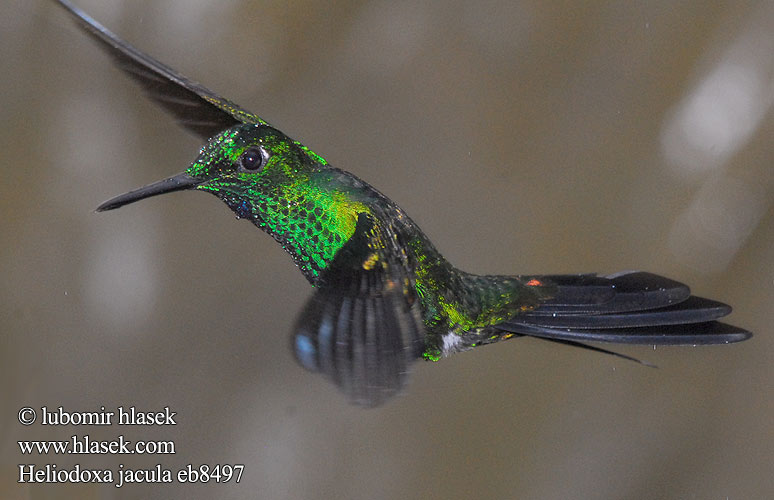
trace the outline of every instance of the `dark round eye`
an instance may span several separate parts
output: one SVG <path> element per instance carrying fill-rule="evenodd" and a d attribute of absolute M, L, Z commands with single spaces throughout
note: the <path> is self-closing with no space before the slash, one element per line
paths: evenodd
<path fill-rule="evenodd" d="M 241 167 L 246 170 L 251 171 L 256 170 L 261 167 L 264 159 L 262 152 L 260 148 L 249 148 L 243 152 L 239 160 Z"/>

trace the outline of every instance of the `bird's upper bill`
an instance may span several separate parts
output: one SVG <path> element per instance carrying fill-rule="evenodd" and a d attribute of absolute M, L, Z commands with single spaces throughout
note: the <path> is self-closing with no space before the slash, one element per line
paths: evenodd
<path fill-rule="evenodd" d="M 131 191 L 113 198 L 100 205 L 95 211 L 100 212 L 110 210 L 150 197 L 171 192 L 196 188 L 208 179 L 212 178 L 215 171 L 219 170 L 223 163 L 232 163 L 246 146 L 244 138 L 240 136 L 239 131 L 244 128 L 251 131 L 257 128 L 253 125 L 243 126 L 225 130 L 211 138 L 201 151 L 199 156 L 185 172 Z"/>
<path fill-rule="evenodd" d="M 150 197 L 171 192 L 191 189 L 197 186 L 201 181 L 185 172 L 156 182 L 115 197 L 101 204 L 96 210 L 100 212 L 115 209 L 128 204 Z"/>

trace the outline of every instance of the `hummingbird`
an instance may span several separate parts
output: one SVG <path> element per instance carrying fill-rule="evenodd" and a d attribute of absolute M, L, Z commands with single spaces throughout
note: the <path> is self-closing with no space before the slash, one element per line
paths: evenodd
<path fill-rule="evenodd" d="M 751 338 L 751 332 L 716 320 L 731 313 L 729 305 L 692 295 L 687 285 L 652 273 L 632 271 L 613 274 L 535 275 L 476 275 L 459 270 L 445 259 L 406 212 L 375 188 L 349 172 L 331 166 L 323 157 L 280 131 L 259 116 L 218 95 L 125 42 L 67 0 L 56 0 L 129 77 L 136 80 L 149 97 L 174 117 L 180 125 L 206 142 L 186 171 L 110 199 L 99 206 L 97 212 L 109 211 L 152 196 L 185 190 L 209 192 L 223 201 L 239 219 L 246 219 L 275 239 L 288 253 L 315 290 L 299 314 L 291 336 L 291 347 L 300 365 L 321 374 L 337 385 L 354 404 L 373 408 L 383 403 L 404 389 L 412 363 L 420 359 L 436 361 L 448 355 L 513 338 L 530 337 L 591 350 L 646 364 L 642 361 L 586 342 L 655 345 L 729 344 Z"/>

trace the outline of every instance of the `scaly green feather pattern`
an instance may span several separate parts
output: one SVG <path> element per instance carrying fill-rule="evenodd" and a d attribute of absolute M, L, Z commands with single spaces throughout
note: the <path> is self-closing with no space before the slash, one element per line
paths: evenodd
<path fill-rule="evenodd" d="M 239 218 L 247 218 L 274 237 L 293 257 L 296 263 L 312 282 L 325 270 L 338 251 L 353 234 L 358 216 L 362 212 L 371 212 L 365 204 L 357 200 L 358 192 L 335 182 L 335 170 L 327 168 L 327 162 L 314 152 L 269 127 L 241 125 L 226 131 L 210 141 L 187 172 L 192 177 L 208 179 L 196 188 L 209 191 L 221 198 L 233 209 Z M 234 169 L 233 165 L 247 148 L 259 144 L 270 155 L 260 172 L 245 172 Z"/>

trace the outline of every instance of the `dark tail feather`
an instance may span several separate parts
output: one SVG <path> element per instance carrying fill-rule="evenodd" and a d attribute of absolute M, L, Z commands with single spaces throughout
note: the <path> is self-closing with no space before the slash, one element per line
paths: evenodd
<path fill-rule="evenodd" d="M 628 272 L 608 276 L 580 275 L 545 276 L 541 280 L 554 283 L 557 288 L 556 295 L 533 311 L 519 315 L 496 326 L 501 330 L 575 345 L 589 341 L 628 344 L 663 345 L 702 345 L 734 343 L 748 339 L 752 334 L 746 330 L 716 321 L 731 312 L 731 308 L 719 302 L 690 295 L 689 287 L 672 280 L 645 272 Z M 595 351 L 600 349 L 582 345 Z"/>
<path fill-rule="evenodd" d="M 557 343 L 585 349 L 604 354 L 613 356 L 638 363 L 653 368 L 657 368 L 657 366 L 646 361 L 613 351 L 606 349 L 574 341 L 551 338 L 542 338 L 542 340 L 546 340 Z"/>

